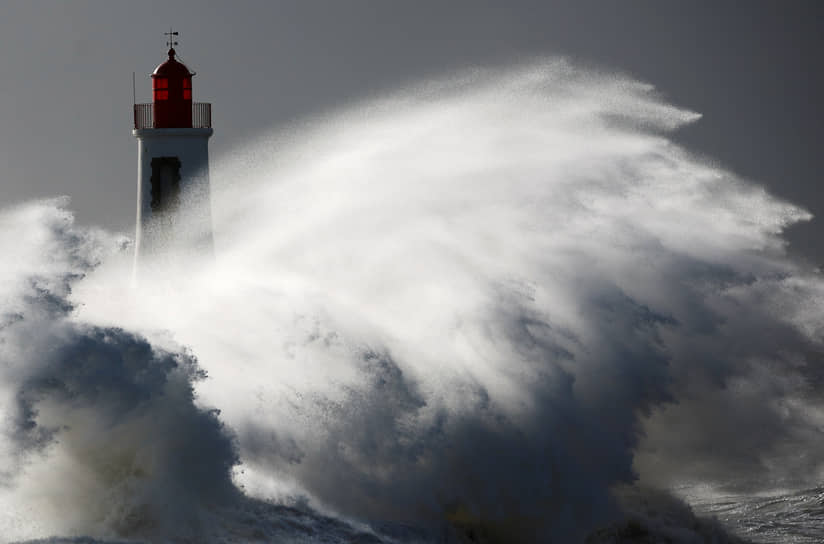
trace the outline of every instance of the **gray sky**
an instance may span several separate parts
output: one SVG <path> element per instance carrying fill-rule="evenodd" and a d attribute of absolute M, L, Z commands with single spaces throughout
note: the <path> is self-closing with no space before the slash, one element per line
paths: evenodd
<path fill-rule="evenodd" d="M 582 63 L 624 72 L 655 85 L 673 103 L 705 114 L 701 121 L 675 135 L 681 143 L 768 187 L 774 193 L 807 206 L 816 216 L 824 216 L 824 193 L 819 186 L 824 157 L 817 147 L 824 139 L 824 75 L 824 2 L 536 1 L 442 1 L 315 0 L 210 2 L 192 1 L 20 1 L 0 1 L 0 204 L 68 193 L 80 221 L 130 231 L 134 221 L 137 151 L 131 133 L 131 72 L 137 72 L 137 101 L 150 101 L 148 73 L 166 56 L 163 33 L 171 25 L 181 32 L 179 53 L 195 72 L 195 100 L 212 102 L 215 133 L 210 146 L 213 156 L 226 152 L 265 129 L 412 82 L 418 78 L 441 75 L 465 66 L 508 64 L 543 55 L 564 54 Z M 795 251 L 824 264 L 824 243 L 818 235 L 823 220 L 816 220 L 789 233 Z"/>

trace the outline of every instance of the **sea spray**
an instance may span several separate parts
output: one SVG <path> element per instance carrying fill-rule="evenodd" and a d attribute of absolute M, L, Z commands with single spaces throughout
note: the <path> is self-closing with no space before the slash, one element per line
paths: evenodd
<path fill-rule="evenodd" d="M 321 511 L 379 524 L 389 522 L 438 527 L 446 518 L 459 526 L 504 528 L 511 540 L 570 542 L 622 515 L 610 490 L 639 478 L 661 484 L 716 478 L 736 461 L 742 436 L 750 449 L 733 483 L 785 481 L 820 467 L 809 457 L 782 465 L 783 440 L 790 435 L 796 448 L 817 448 L 816 352 L 821 350 L 820 276 L 787 258 L 780 232 L 810 214 L 677 147 L 665 134 L 699 116 L 669 105 L 647 85 L 553 61 L 505 71 L 480 71 L 416 88 L 268 136 L 217 162 L 213 177 L 216 256 L 165 272 L 161 263 L 129 288 L 130 262 L 124 254 L 109 257 L 72 286 L 71 306 L 61 318 L 77 331 L 114 331 L 152 349 L 158 364 L 197 365 L 209 375 L 188 389 L 194 374 L 179 383 L 182 413 L 207 422 L 203 436 L 187 434 L 187 446 L 209 458 L 216 444 L 215 481 L 222 482 L 237 452 L 234 480 L 249 496 L 309 505 Z M 116 525 L 88 525 L 87 534 L 119 534 Z M 790 430 L 777 435 L 759 432 L 765 422 Z M 688 458 L 694 450 L 701 464 L 669 462 Z M 717 409 L 707 414 L 701 399 L 711 399 Z M 57 429 L 53 456 L 61 452 Z"/>
<path fill-rule="evenodd" d="M 198 409 L 193 402 L 193 382 L 205 377 L 190 352 L 180 346 L 174 353 L 154 347 L 141 336 L 116 328 L 101 328 L 71 320 L 75 306 L 66 299 L 74 283 L 98 264 L 102 255 L 116 253 L 123 243 L 102 233 L 76 228 L 64 202 L 48 201 L 21 206 L 3 213 L 5 255 L 14 252 L 14 260 L 8 263 L 15 273 L 4 282 L 2 319 L 0 323 L 0 361 L 3 425 L 3 485 L 0 496 L 3 506 L 3 540 L 56 533 L 65 535 L 134 536 L 164 538 L 195 535 L 209 523 L 203 508 L 224 504 L 240 495 L 229 479 L 237 457 L 232 439 L 214 411 Z"/>

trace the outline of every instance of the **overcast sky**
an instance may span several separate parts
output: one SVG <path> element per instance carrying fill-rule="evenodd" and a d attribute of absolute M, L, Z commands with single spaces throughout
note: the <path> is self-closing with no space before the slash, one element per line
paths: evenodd
<path fill-rule="evenodd" d="M 197 74 L 194 85 L 195 100 L 212 102 L 215 134 L 211 141 L 212 157 L 218 157 L 267 129 L 411 83 L 466 67 L 504 65 L 547 55 L 565 55 L 581 63 L 626 73 L 655 85 L 671 102 L 704 114 L 703 120 L 675 135 L 680 142 L 824 217 L 824 192 L 820 187 L 824 156 L 819 148 L 824 138 L 824 65 L 824 2 L 652 1 L 432 1 L 326 0 L 204 2 L 200 1 L 1 1 L 0 12 L 0 204 L 68 193 L 80 221 L 131 232 L 135 217 L 137 146 L 131 134 L 132 72 L 137 72 L 137 100 L 150 101 L 148 73 L 165 58 L 164 32 L 171 25 L 181 32 L 179 54 Z M 819 235 L 824 220 L 817 220 L 792 231 L 793 250 L 824 264 L 824 242 Z"/>

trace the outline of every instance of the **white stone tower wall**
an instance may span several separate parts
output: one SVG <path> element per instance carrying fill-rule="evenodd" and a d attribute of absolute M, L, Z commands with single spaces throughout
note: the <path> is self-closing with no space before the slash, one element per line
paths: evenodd
<path fill-rule="evenodd" d="M 214 131 L 210 128 L 154 128 L 133 130 L 133 135 L 138 139 L 139 151 L 135 253 L 136 265 L 149 256 L 157 256 L 166 253 L 182 256 L 191 251 L 211 253 L 213 244 L 212 235 L 209 175 L 208 140 Z M 179 197 L 180 201 L 178 211 L 172 216 L 159 217 L 152 209 L 152 160 L 160 157 L 176 157 L 180 162 Z"/>

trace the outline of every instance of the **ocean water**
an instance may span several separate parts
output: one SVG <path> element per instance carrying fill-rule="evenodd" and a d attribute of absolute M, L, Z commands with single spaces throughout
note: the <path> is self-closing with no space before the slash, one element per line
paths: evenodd
<path fill-rule="evenodd" d="M 694 510 L 702 515 L 715 517 L 733 532 L 753 542 L 775 544 L 781 543 L 810 544 L 821 542 L 824 534 L 824 488 L 818 487 L 787 492 L 752 495 L 734 495 L 714 497 L 710 499 L 696 499 L 693 503 Z"/>
<path fill-rule="evenodd" d="M 824 445 L 822 276 L 819 271 L 786 255 L 783 231 L 811 214 L 672 142 L 669 133 L 701 116 L 668 103 L 651 85 L 553 59 L 508 69 L 475 70 L 408 88 L 255 137 L 212 164 L 215 255 L 162 255 L 142 262 L 135 276 L 130 235 L 77 226 L 66 198 L 16 204 L 0 211 L 0 468 L 0 540 L 68 542 L 641 542 L 737 542 L 815 538 L 820 505 L 807 489 L 824 479 L 818 452 Z M 686 484 L 715 490 L 712 495 L 683 495 Z M 181 239 L 197 240 L 182 217 L 176 226 Z M 764 498 L 781 488 L 784 499 Z"/>

